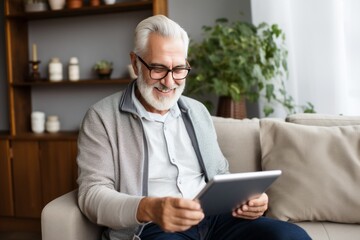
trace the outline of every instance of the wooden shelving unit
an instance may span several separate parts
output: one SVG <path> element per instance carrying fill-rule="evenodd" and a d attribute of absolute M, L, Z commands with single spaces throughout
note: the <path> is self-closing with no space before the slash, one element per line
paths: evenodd
<path fill-rule="evenodd" d="M 96 15 L 116 13 L 136 11 L 151 10 L 153 9 L 153 4 L 158 1 L 151 1 L 148 0 L 144 1 L 135 1 L 118 3 L 111 5 L 101 5 L 96 7 L 86 6 L 76 9 L 64 9 L 55 11 L 33 12 L 26 13 L 24 12 L 18 12 L 10 13 L 5 16 L 8 18 L 15 19 L 34 20 L 45 19 L 70 17 L 79 16 L 81 17 L 91 15 Z"/>
<path fill-rule="evenodd" d="M 29 81 L 29 51 L 28 23 L 32 21 L 46 21 L 47 19 L 92 16 L 119 13 L 128 13 L 137 14 L 137 11 L 150 10 L 154 14 L 162 14 L 167 15 L 167 0 L 144 0 L 123 2 L 112 5 L 95 7 L 85 6 L 79 9 L 67 9 L 55 11 L 36 12 L 28 13 L 24 12 L 23 0 L 4 0 L 7 73 L 9 104 L 9 112 L 10 132 L 0 132 L 0 190 L 1 194 L 0 203 L 0 231 L 40 231 L 40 214 L 43 207 L 51 200 L 77 187 L 76 183 L 77 173 L 76 161 L 77 149 L 77 131 L 36 134 L 31 132 L 29 117 L 33 110 L 31 101 L 32 88 L 36 87 L 39 91 L 46 91 L 61 86 L 76 88 L 80 86 L 94 86 L 98 87 L 125 84 L 129 83 L 130 79 L 124 78 L 107 80 L 93 79 L 83 79 L 76 82 L 65 81 L 59 82 L 51 82 L 43 80 L 35 81 Z"/>
<path fill-rule="evenodd" d="M 33 82 L 31 81 L 14 83 L 10 84 L 14 87 L 22 87 L 43 86 L 55 86 L 53 87 L 60 86 L 81 86 L 88 85 L 86 86 L 97 85 L 109 85 L 128 84 L 131 80 L 127 78 L 123 78 L 119 79 L 111 79 L 107 80 L 97 79 L 90 79 L 75 81 L 69 81 L 49 82 L 49 81 L 45 79 L 40 81 L 35 81 Z"/>

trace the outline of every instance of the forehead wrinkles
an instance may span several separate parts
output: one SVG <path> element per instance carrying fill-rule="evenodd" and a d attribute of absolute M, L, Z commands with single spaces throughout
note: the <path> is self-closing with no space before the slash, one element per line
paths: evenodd
<path fill-rule="evenodd" d="M 177 38 L 164 37 L 158 34 L 152 34 L 149 39 L 148 46 L 148 50 L 146 54 L 146 58 L 153 64 L 159 64 L 168 66 L 169 65 L 184 65 L 185 61 L 185 50 L 183 42 L 181 39 Z"/>

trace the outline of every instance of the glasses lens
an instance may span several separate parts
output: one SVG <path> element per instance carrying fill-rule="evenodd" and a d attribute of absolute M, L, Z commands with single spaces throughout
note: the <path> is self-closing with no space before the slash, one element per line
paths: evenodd
<path fill-rule="evenodd" d="M 178 79 L 178 80 L 186 78 L 187 74 L 188 74 L 189 70 L 184 68 L 176 68 L 172 70 L 172 75 L 174 79 Z"/>
<path fill-rule="evenodd" d="M 177 80 L 181 80 L 185 78 L 188 75 L 189 69 L 183 68 L 176 68 L 170 71 L 168 69 L 164 68 L 152 68 L 150 72 L 150 77 L 155 80 L 160 80 L 166 77 L 169 72 L 172 72 L 172 75 L 173 79 Z"/>
<path fill-rule="evenodd" d="M 164 68 L 152 68 L 150 71 L 150 77 L 153 79 L 158 80 L 163 78 L 167 75 L 168 71 L 168 69 Z"/>

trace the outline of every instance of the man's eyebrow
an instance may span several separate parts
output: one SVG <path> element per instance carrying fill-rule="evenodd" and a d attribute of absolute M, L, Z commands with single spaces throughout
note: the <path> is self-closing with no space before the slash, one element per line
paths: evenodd
<path fill-rule="evenodd" d="M 163 64 L 157 63 L 150 63 L 149 66 L 154 67 L 159 67 L 169 69 L 168 67 Z M 183 68 L 187 67 L 186 63 L 184 64 L 180 64 L 173 67 L 174 68 Z"/>
<path fill-rule="evenodd" d="M 150 63 L 149 66 L 153 67 L 157 67 L 168 68 L 168 67 L 162 64 L 158 63 Z"/>

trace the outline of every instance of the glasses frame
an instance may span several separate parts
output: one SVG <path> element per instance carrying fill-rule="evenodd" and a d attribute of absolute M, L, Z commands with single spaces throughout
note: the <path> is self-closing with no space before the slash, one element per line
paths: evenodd
<path fill-rule="evenodd" d="M 188 75 L 191 69 L 191 68 L 187 60 L 186 61 L 187 67 L 176 67 L 172 69 L 167 68 L 165 67 L 161 67 L 162 68 L 167 71 L 165 75 L 161 78 L 153 78 L 151 75 L 151 71 L 155 69 L 159 69 L 160 67 L 157 67 L 149 66 L 141 57 L 136 54 L 135 54 L 136 56 L 145 67 L 149 70 L 149 74 L 150 78 L 154 80 L 158 80 L 158 81 L 163 79 L 167 77 L 170 71 L 171 73 L 171 75 L 174 80 L 184 80 Z M 187 70 L 187 74 L 182 78 L 175 78 L 174 75 L 174 69 L 180 69 Z"/>

